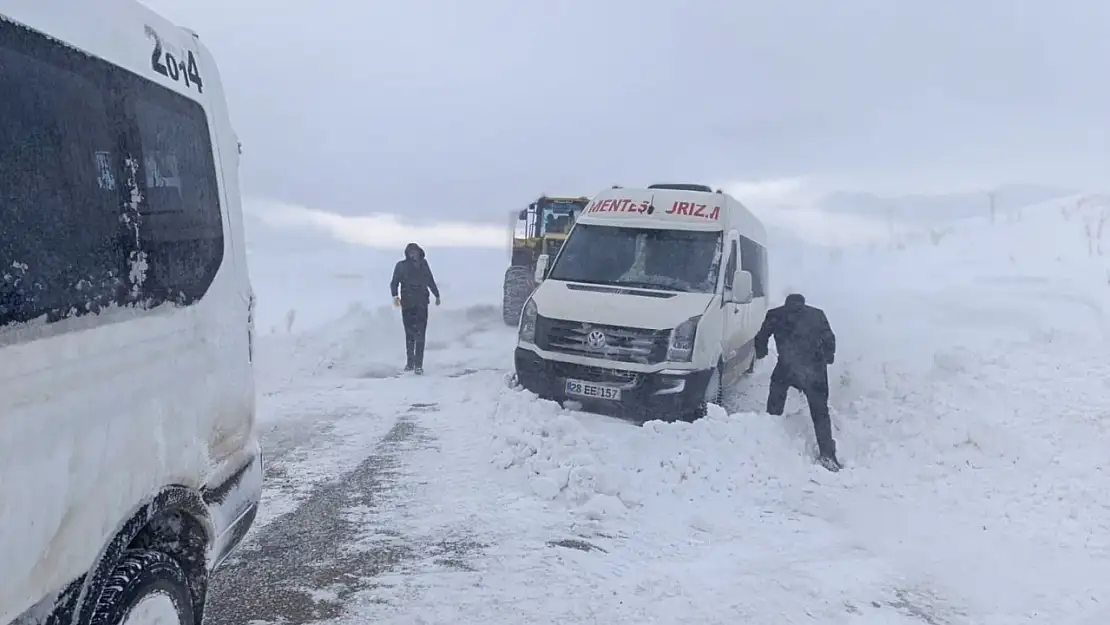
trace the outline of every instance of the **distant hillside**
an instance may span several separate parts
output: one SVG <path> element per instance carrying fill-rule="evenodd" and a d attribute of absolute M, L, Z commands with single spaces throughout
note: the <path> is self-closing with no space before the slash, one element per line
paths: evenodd
<path fill-rule="evenodd" d="M 907 224 L 941 222 L 988 214 L 990 205 L 990 189 L 978 192 L 940 194 L 920 194 L 890 197 L 886 197 L 864 192 L 834 192 L 821 199 L 818 205 L 820 209 L 833 212 L 857 214 L 879 219 L 890 219 Z M 995 207 L 999 214 L 1031 205 L 1075 194 L 1076 190 L 1036 185 L 1004 185 L 993 190 Z"/>
<path fill-rule="evenodd" d="M 301 252 L 316 252 L 322 250 L 333 250 L 354 247 L 346 243 L 338 240 L 325 232 L 309 228 L 299 228 L 279 227 L 269 223 L 251 211 L 244 211 L 244 227 L 248 254 L 259 251 L 271 252 L 280 250 L 288 253 Z"/>

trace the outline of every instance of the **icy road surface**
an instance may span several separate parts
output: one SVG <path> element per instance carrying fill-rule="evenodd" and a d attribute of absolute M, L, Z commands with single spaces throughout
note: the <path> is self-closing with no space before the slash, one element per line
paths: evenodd
<path fill-rule="evenodd" d="M 830 475 L 807 460 L 812 435 L 803 400 L 792 394 L 785 419 L 761 414 L 772 357 L 720 408 L 699 423 L 631 425 L 614 419 L 569 411 L 504 386 L 514 342 L 495 308 L 433 309 L 425 378 L 396 375 L 403 343 L 396 311 L 354 307 L 334 323 L 304 333 L 267 336 L 262 345 L 261 405 L 268 459 L 265 508 L 249 541 L 214 582 L 209 622 L 217 624 L 518 623 L 793 623 L 903 625 L 1106 625 L 1110 614 L 1110 496 L 1104 469 L 1110 420 L 1110 268 L 1091 237 L 1103 208 L 1069 202 L 1033 207 L 994 226 L 974 220 L 870 250 L 800 252 L 775 281 L 782 293 L 795 288 L 828 312 L 841 346 L 832 370 L 834 422 L 845 471 Z"/>

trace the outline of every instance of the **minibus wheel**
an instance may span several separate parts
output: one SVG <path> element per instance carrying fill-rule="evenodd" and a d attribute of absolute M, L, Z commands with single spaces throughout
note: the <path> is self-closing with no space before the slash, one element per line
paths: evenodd
<path fill-rule="evenodd" d="M 89 625 L 192 625 L 196 623 L 188 577 L 183 567 L 173 558 L 157 550 L 127 550 L 105 583 Z"/>

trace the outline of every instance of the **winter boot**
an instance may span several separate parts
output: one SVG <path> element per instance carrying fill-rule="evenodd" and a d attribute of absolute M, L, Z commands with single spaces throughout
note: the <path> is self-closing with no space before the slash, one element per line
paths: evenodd
<path fill-rule="evenodd" d="M 418 366 L 416 367 L 415 367 L 414 371 L 416 375 L 423 375 L 424 371 L 422 366 Z"/>
<path fill-rule="evenodd" d="M 414 370 L 414 366 L 411 362 L 407 362 L 404 368 L 404 371 L 412 371 Z"/>
<path fill-rule="evenodd" d="M 831 472 L 838 472 L 841 470 L 842 466 L 836 458 L 832 455 L 825 455 L 823 454 L 818 457 L 817 461 L 822 467 Z"/>

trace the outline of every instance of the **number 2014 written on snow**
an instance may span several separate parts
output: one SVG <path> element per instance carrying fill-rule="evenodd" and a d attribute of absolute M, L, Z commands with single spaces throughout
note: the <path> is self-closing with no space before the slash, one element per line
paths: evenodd
<path fill-rule="evenodd" d="M 148 26 L 145 30 L 146 34 L 155 43 L 151 55 L 151 66 L 154 71 L 176 82 L 184 81 L 186 87 L 195 87 L 199 93 L 203 93 L 203 81 L 199 73 L 199 69 L 195 55 L 192 50 L 185 50 L 185 59 L 179 59 L 172 53 L 164 49 L 162 39 L 154 29 Z"/>
<path fill-rule="evenodd" d="M 657 210 L 650 202 L 646 201 L 637 202 L 630 199 L 607 199 L 592 202 L 586 212 L 590 213 L 609 212 L 634 213 L 652 215 Z M 668 215 L 675 215 L 701 218 L 711 220 L 717 220 L 720 216 L 720 207 L 684 201 L 675 201 L 664 213 Z"/>

